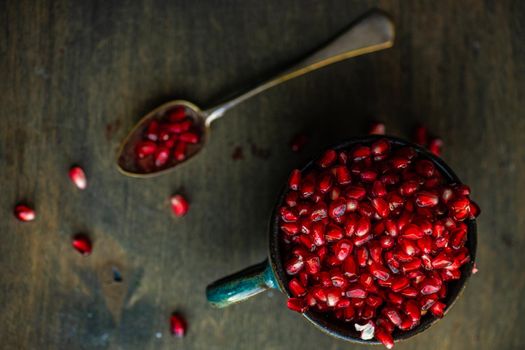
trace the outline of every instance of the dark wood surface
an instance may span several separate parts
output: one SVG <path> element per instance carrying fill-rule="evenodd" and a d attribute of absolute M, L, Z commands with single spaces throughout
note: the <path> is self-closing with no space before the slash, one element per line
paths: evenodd
<path fill-rule="evenodd" d="M 0 1 L 0 348 L 6 349 L 365 349 L 323 335 L 295 313 L 287 311 L 283 295 L 273 291 L 224 310 L 213 310 L 205 303 L 204 290 L 209 282 L 265 258 L 267 247 L 267 220 L 277 194 L 289 171 L 324 146 L 365 132 L 368 122 L 376 117 L 386 122 L 389 133 L 407 138 L 415 122 L 422 122 L 445 140 L 444 158 L 470 186 L 483 211 L 479 221 L 478 274 L 473 277 L 461 299 L 447 317 L 422 335 L 396 345 L 396 349 L 523 349 L 525 345 L 524 299 L 525 155 L 525 4 L 520 1 L 242 1 L 12 1 Z M 394 49 L 341 63 L 287 83 L 241 105 L 214 125 L 209 145 L 198 158 L 170 175 L 148 180 L 125 178 L 116 171 L 113 160 L 119 142 L 143 113 L 172 98 L 186 98 L 206 107 L 215 99 L 260 78 L 309 51 L 348 25 L 354 18 L 374 6 L 390 12 L 398 25 L 398 41 Z M 177 219 L 170 214 L 168 196 L 181 188 L 193 203 L 188 217 Z M 70 235 L 86 231 L 96 240 L 94 254 L 84 258 L 70 248 Z M 189 321 L 189 332 L 183 340 L 170 337 L 167 321 L 172 310 L 181 310 Z M 13 205 L 24 198 L 38 209 L 38 219 L 31 223 L 18 223 L 12 216 Z M 83 192 L 74 189 L 67 178 L 67 170 L 72 163 L 82 164 L 89 176 L 89 189 Z M 312 140 L 302 154 L 294 155 L 287 146 L 291 135 L 304 129 Z M 120 269 L 124 282 L 112 282 L 112 267 Z M 242 147 L 243 159 L 231 159 L 236 147 Z"/>

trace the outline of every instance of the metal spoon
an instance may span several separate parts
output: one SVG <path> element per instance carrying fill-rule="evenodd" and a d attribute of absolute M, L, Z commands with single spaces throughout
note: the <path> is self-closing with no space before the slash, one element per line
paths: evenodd
<path fill-rule="evenodd" d="M 388 16 L 378 11 L 373 11 L 360 18 L 345 31 L 325 46 L 305 58 L 282 73 L 258 85 L 254 88 L 216 106 L 203 111 L 197 106 L 190 102 L 182 100 L 175 100 L 162 105 L 145 115 L 122 142 L 118 155 L 117 163 L 119 171 L 126 175 L 141 178 L 150 177 L 166 173 L 196 155 L 203 147 L 208 137 L 211 123 L 223 116 L 227 111 L 244 101 L 268 89 L 291 79 L 342 60 L 389 48 L 393 45 L 395 34 L 394 24 Z M 196 128 L 200 131 L 201 139 L 198 144 L 188 145 L 186 160 L 179 162 L 173 160 L 165 167 L 159 170 L 146 171 L 137 165 L 135 150 L 135 146 L 141 139 L 146 128 L 153 119 L 162 119 L 168 111 L 178 106 L 183 106 L 193 121 Z"/>

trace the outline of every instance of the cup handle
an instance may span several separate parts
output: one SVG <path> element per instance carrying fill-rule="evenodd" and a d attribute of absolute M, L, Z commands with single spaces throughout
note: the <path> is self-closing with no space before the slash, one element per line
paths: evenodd
<path fill-rule="evenodd" d="M 279 288 L 275 276 L 267 259 L 258 264 L 249 267 L 231 275 L 227 276 L 208 285 L 206 292 L 208 302 L 214 307 L 219 308 L 223 308 L 242 301 L 271 288 Z"/>

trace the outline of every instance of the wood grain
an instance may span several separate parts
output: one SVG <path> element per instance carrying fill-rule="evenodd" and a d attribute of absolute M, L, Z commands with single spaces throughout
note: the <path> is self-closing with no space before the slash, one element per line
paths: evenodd
<path fill-rule="evenodd" d="M 444 158 L 471 187 L 483 211 L 479 221 L 479 274 L 473 277 L 462 298 L 446 318 L 424 334 L 395 346 L 399 349 L 520 349 L 525 347 L 524 263 L 525 191 L 525 4 L 520 1 L 302 1 L 67 1 L 0 1 L 0 246 L 0 342 L 3 349 L 364 349 L 323 335 L 297 315 L 286 310 L 282 294 L 271 292 L 225 310 L 213 310 L 205 303 L 204 287 L 215 279 L 265 258 L 267 222 L 275 197 L 289 171 L 324 146 L 364 132 L 369 121 L 376 118 L 386 121 L 389 133 L 407 138 L 414 123 L 422 122 L 446 141 Z M 398 39 L 394 49 L 344 62 L 291 81 L 241 105 L 214 126 L 210 144 L 194 161 L 168 176 L 147 180 L 125 178 L 116 171 L 113 161 L 119 141 L 143 113 L 175 96 L 206 105 L 302 56 L 348 25 L 353 19 L 374 6 L 390 12 L 398 26 Z M 168 195 L 182 188 L 193 202 L 190 214 L 176 220 L 169 212 Z M 181 340 L 170 337 L 166 320 L 174 309 L 183 312 L 191 325 L 187 337 Z M 77 232 L 92 234 L 96 249 L 91 257 L 81 257 L 69 247 L 70 236 Z M 27 200 L 39 210 L 34 223 L 21 224 L 12 217 L 12 206 L 19 200 Z M 66 177 L 68 167 L 79 162 L 89 174 L 89 190 L 76 191 Z M 291 136 L 302 129 L 312 136 L 304 153 L 295 156 L 287 146 Z M 123 282 L 112 281 L 112 268 L 122 272 Z M 243 159 L 231 159 L 236 147 L 242 147 Z"/>

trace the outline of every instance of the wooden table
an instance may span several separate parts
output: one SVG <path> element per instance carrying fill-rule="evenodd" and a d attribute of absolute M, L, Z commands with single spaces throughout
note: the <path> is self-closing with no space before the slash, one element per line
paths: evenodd
<path fill-rule="evenodd" d="M 520 1 L 251 1 L 245 2 L 221 1 L 20 1 L 0 3 L 0 223 L 0 342 L 3 349 L 365 349 L 323 335 L 295 313 L 286 310 L 284 296 L 274 291 L 225 310 L 213 310 L 205 303 L 204 286 L 217 278 L 265 258 L 268 218 L 276 196 L 289 171 L 324 146 L 364 132 L 372 118 L 385 121 L 390 134 L 407 137 L 416 122 L 422 122 L 445 140 L 444 158 L 471 187 L 483 211 L 479 221 L 479 269 L 461 299 L 447 317 L 425 333 L 395 347 L 399 349 L 523 349 L 525 345 L 524 321 L 525 209 L 525 4 Z M 143 113 L 174 96 L 189 99 L 206 106 L 218 97 L 251 83 L 318 46 L 372 6 L 390 11 L 399 29 L 395 49 L 344 62 L 282 85 L 236 108 L 214 126 L 209 145 L 198 158 L 172 174 L 148 180 L 125 178 L 115 170 L 114 157 L 119 142 Z M 168 200 L 171 193 L 182 189 L 191 200 L 191 213 L 181 219 L 171 216 Z M 69 246 L 72 233 L 86 232 L 96 240 L 94 254 L 83 258 Z M 183 312 L 190 325 L 186 339 L 174 339 L 169 335 L 168 320 L 173 309 Z M 38 211 L 37 221 L 23 224 L 14 219 L 11 209 L 18 200 L 28 200 Z M 89 190 L 77 191 L 67 179 L 67 169 L 74 163 L 82 164 L 89 176 Z M 288 145 L 291 136 L 300 130 L 309 133 L 312 139 L 301 155 L 292 154 Z M 112 281 L 113 267 L 122 272 L 122 283 Z M 242 147 L 243 159 L 231 158 L 236 147 Z"/>

